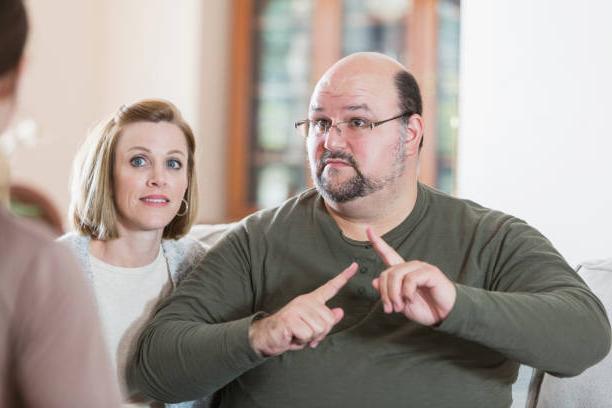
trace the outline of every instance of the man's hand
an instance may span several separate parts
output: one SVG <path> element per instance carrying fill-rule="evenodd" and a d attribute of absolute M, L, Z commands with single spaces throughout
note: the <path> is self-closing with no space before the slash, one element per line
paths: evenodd
<path fill-rule="evenodd" d="M 445 319 L 453 308 L 456 297 L 456 287 L 437 267 L 424 262 L 416 261 L 405 262 L 403 258 L 380 237 L 374 233 L 372 229 L 368 227 L 366 231 L 369 239 L 377 253 L 388 267 L 372 283 L 374 287 L 380 294 L 385 313 L 395 312 L 404 314 L 408 319 L 427 326 L 431 326 L 439 323 Z"/>
<path fill-rule="evenodd" d="M 249 330 L 249 338 L 251 345 L 255 351 L 264 356 L 273 356 L 281 354 L 289 350 L 298 350 L 303 348 L 307 345 L 314 348 L 325 338 L 330 331 L 343 317 L 345 312 L 340 308 L 329 308 L 324 304 L 335 296 L 355 274 L 358 268 L 357 263 L 352 263 L 349 267 L 323 285 L 311 292 L 297 297 L 277 312 L 263 319 L 253 322 Z"/>

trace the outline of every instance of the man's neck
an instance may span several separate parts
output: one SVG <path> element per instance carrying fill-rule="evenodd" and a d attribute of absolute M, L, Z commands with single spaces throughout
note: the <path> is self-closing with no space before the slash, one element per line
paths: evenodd
<path fill-rule="evenodd" d="M 344 235 L 349 238 L 360 241 L 367 241 L 366 227 L 371 227 L 377 234 L 381 236 L 401 224 L 410 214 L 414 208 L 417 196 L 417 184 L 414 180 L 408 189 L 404 188 L 400 190 L 391 191 L 387 190 L 376 192 L 366 197 L 354 199 L 346 203 L 336 203 L 325 200 L 326 208 Z"/>

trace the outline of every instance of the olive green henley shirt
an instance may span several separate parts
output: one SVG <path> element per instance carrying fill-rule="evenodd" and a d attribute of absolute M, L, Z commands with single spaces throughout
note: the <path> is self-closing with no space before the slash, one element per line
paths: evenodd
<path fill-rule="evenodd" d="M 519 362 L 560 375 L 576 375 L 605 356 L 610 346 L 610 328 L 603 306 L 545 237 L 521 220 L 419 185 L 416 204 L 409 217 L 382 237 L 406 260 L 419 260 L 435 265 L 457 284 L 457 300 L 449 316 L 438 327 L 426 327 L 408 320 L 401 313 L 385 314 L 371 282 L 385 267 L 368 242 L 357 242 L 344 236 L 325 208 L 323 200 L 315 190 L 306 191 L 277 208 L 256 213 L 241 222 L 213 247 L 197 270 L 166 301 L 140 339 L 139 351 L 129 373 L 131 383 L 156 399 L 168 401 L 192 400 L 220 389 L 221 407 L 510 407 L 512 384 L 516 378 Z M 248 344 L 248 327 L 256 312 L 274 313 L 298 295 L 314 290 L 355 261 L 360 270 L 327 306 L 344 308 L 345 317 L 315 350 L 308 348 L 269 358 L 259 357 Z"/>

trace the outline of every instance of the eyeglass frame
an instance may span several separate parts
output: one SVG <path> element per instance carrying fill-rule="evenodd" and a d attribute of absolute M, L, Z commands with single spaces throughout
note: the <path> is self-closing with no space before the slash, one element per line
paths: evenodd
<path fill-rule="evenodd" d="M 385 123 L 401 118 L 406 117 L 410 117 L 415 114 L 415 112 L 405 111 L 404 112 L 394 117 L 375 122 L 371 122 L 368 126 L 371 132 L 375 128 Z M 351 119 L 350 120 L 338 122 L 334 124 L 330 124 L 329 128 L 324 132 L 323 131 L 322 135 L 328 134 L 334 126 L 342 133 L 341 128 L 340 130 L 339 125 L 349 123 Z M 297 129 L 301 126 L 307 124 L 310 126 L 312 120 L 308 119 L 297 121 L 294 124 L 294 128 Z M 307 138 L 309 131 L 303 136 Z"/>

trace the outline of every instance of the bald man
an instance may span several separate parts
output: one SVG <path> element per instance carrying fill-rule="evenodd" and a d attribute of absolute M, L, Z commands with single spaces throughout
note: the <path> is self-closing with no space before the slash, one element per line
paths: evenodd
<path fill-rule="evenodd" d="M 156 399 L 168 401 L 192 400 L 219 389 L 221 407 L 508 407 L 520 362 L 563 376 L 576 375 L 605 356 L 610 346 L 610 327 L 603 306 L 544 236 L 521 220 L 442 193 L 417 182 L 417 170 L 424 129 L 420 91 L 412 75 L 396 61 L 380 54 L 360 53 L 342 59 L 325 73 L 313 92 L 307 119 L 295 123 L 304 133 L 314 187 L 276 207 L 246 217 L 215 246 L 193 274 L 160 309 L 140 340 L 138 354 L 130 369 L 131 383 Z"/>

